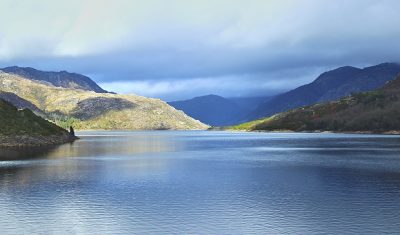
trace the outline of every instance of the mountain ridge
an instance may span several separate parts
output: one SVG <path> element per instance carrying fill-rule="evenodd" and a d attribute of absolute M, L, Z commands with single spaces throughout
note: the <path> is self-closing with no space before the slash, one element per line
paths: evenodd
<path fill-rule="evenodd" d="M 49 83 L 57 87 L 71 88 L 92 91 L 99 93 L 107 93 L 107 91 L 103 89 L 96 83 L 88 77 L 81 74 L 76 73 L 72 73 L 65 71 L 53 72 L 55 71 L 46 71 L 38 70 L 31 67 L 27 67 L 11 66 L 7 67 L 0 69 L 0 70 L 6 73 L 18 75 L 27 79 L 45 82 Z"/>
<path fill-rule="evenodd" d="M 400 64 L 396 63 L 382 63 L 377 65 L 366 67 L 362 69 L 350 66 L 345 66 L 325 72 L 320 75 L 312 82 L 276 96 L 263 103 L 252 113 L 247 118 L 248 120 L 252 120 L 303 106 L 326 101 L 331 101 L 352 94 L 350 93 L 368 91 L 381 87 L 387 82 L 395 78 L 400 72 Z"/>

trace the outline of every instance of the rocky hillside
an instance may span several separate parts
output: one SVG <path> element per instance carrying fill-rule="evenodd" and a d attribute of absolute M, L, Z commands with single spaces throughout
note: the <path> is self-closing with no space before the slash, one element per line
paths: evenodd
<path fill-rule="evenodd" d="M 191 118 L 182 112 L 175 109 L 159 99 L 152 99 L 134 95 L 122 95 L 107 93 L 98 93 L 91 91 L 58 87 L 34 80 L 27 79 L 18 75 L 0 72 L 0 91 L 13 93 L 22 99 L 28 101 L 46 114 L 47 118 L 64 127 L 72 125 L 77 129 L 119 129 L 142 130 L 167 129 L 205 129 L 209 126 Z"/>
<path fill-rule="evenodd" d="M 78 89 L 86 90 L 101 93 L 105 93 L 108 92 L 104 90 L 99 86 L 92 80 L 90 78 L 80 74 L 74 73 L 70 73 L 65 71 L 55 72 L 41 71 L 33 68 L 27 67 L 23 67 L 13 66 L 11 67 L 7 67 L 0 70 L 7 73 L 14 74 L 27 79 L 49 83 L 55 86 L 60 87 Z"/>
<path fill-rule="evenodd" d="M 0 147 L 20 147 L 41 146 L 65 143 L 73 141 L 75 138 L 72 136 L 65 130 L 52 123 L 45 120 L 37 116 L 29 109 L 19 110 L 13 105 L 2 99 L 0 99 Z"/>
<path fill-rule="evenodd" d="M 336 101 L 314 105 L 296 109 L 266 118 L 232 127 L 230 129 L 239 130 L 256 130 L 275 131 L 279 130 L 302 131 L 326 131 L 349 132 L 400 133 L 400 76 L 398 78 L 387 83 L 383 88 L 368 92 L 354 94 Z"/>
<path fill-rule="evenodd" d="M 400 64 L 392 63 L 384 63 L 374 66 L 368 67 L 361 69 L 349 66 L 343 67 L 321 74 L 316 80 L 309 84 L 297 88 L 288 92 L 276 96 L 260 105 L 248 118 L 249 120 L 268 116 L 278 113 L 286 111 L 291 109 L 326 101 L 332 101 L 350 95 L 351 93 L 369 91 L 382 87 L 387 82 L 395 78 L 400 72 Z"/>

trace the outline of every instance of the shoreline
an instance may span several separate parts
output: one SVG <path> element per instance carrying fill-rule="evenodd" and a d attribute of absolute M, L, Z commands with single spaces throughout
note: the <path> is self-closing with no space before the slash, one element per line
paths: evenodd
<path fill-rule="evenodd" d="M 211 129 L 208 131 L 227 131 L 236 132 L 234 131 L 241 132 L 250 132 L 271 133 L 311 133 L 309 134 L 316 133 L 323 133 L 330 134 L 328 133 L 341 134 L 362 134 L 369 135 L 367 134 L 374 135 L 400 135 L 400 130 L 382 131 L 378 132 L 370 131 L 327 131 L 323 130 L 309 131 L 302 131 L 282 130 L 275 130 L 271 131 L 265 130 L 245 130 L 225 129 Z"/>
<path fill-rule="evenodd" d="M 191 129 L 187 130 L 177 129 L 168 129 L 164 130 L 150 129 L 88 129 L 76 130 L 76 132 L 102 131 L 112 131 L 131 132 L 154 131 L 210 131 L 216 131 L 239 132 L 255 132 L 276 133 L 325 133 L 348 134 L 365 134 L 388 135 L 400 135 L 400 130 L 396 130 L 380 132 L 368 131 L 327 131 L 323 130 L 309 131 L 303 131 L 281 130 L 276 130 L 272 131 L 264 130 L 245 130 L 227 129 L 216 127 L 212 128 L 206 129 Z"/>
<path fill-rule="evenodd" d="M 75 136 L 71 136 L 69 133 L 64 135 L 35 136 L 22 135 L 14 136 L 4 136 L 0 135 L 0 148 L 9 149 L 39 148 L 44 147 L 50 147 L 64 144 L 73 142 L 79 138 Z M 203 130 L 206 131 L 220 131 L 233 132 L 274 133 L 307 133 L 311 134 L 316 133 L 327 134 L 331 133 L 336 134 L 362 134 L 366 135 L 370 134 L 375 135 L 400 135 L 400 131 L 396 130 L 379 132 L 367 131 L 319 131 L 321 130 L 313 131 L 303 131 L 281 130 L 267 131 L 269 130 L 240 130 L 230 129 L 217 128 L 213 129 Z M 78 130 L 83 132 L 88 131 L 117 131 L 115 130 Z M 144 131 L 142 130 L 116 130 L 119 131 Z M 193 131 L 191 130 L 177 130 L 180 131 Z M 150 131 L 156 131 L 154 130 L 147 130 Z M 196 131 L 202 131 L 201 129 Z"/>
<path fill-rule="evenodd" d="M 80 138 L 69 135 L 68 133 L 64 135 L 59 135 L 37 136 L 22 135 L 14 136 L 0 136 L 0 148 L 8 148 L 6 149 L 12 148 L 16 149 L 21 148 L 32 148 L 49 147 L 63 144 L 67 143 L 71 143 Z"/>

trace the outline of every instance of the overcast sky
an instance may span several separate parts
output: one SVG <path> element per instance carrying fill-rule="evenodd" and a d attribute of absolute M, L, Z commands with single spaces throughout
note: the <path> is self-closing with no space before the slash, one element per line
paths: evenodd
<path fill-rule="evenodd" d="M 132 93 L 172 100 L 208 94 L 217 94 L 225 96 L 248 96 L 271 95 L 311 81 L 321 72 L 343 65 L 364 66 L 385 62 L 400 62 L 400 0 L 278 0 L 274 1 L 262 0 L 208 0 L 167 0 L 0 0 L 0 67 L 15 65 L 35 67 L 44 70 L 66 70 L 88 75 L 105 89 L 123 93 Z"/>

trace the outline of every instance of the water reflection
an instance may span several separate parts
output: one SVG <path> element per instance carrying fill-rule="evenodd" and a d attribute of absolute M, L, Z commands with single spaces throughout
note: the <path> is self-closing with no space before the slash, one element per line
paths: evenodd
<path fill-rule="evenodd" d="M 266 234 L 371 234 L 394 233 L 400 231 L 400 202 L 400 168 L 399 137 L 344 135 L 236 133 L 214 132 L 81 132 L 81 139 L 73 144 L 64 145 L 35 154 L 28 152 L 16 161 L 0 161 L 0 234 L 48 233 L 52 234 L 67 233 L 92 234 L 95 227 L 95 233 L 106 234 L 158 233 L 242 234 L 253 233 Z"/>
<path fill-rule="evenodd" d="M 21 160 L 26 159 L 33 159 L 39 157 L 46 156 L 53 150 L 58 147 L 38 147 L 36 148 L 18 148 L 0 149 L 0 164 L 2 160 L 3 161 Z"/>
<path fill-rule="evenodd" d="M 167 152 L 178 151 L 181 146 L 179 146 L 179 142 L 175 141 L 173 136 L 143 132 L 132 133 L 126 132 L 118 132 L 114 133 L 104 132 L 80 132 L 81 139 L 72 144 L 59 146 L 58 148 L 53 149 L 50 155 L 54 158 L 64 158 L 65 156 L 72 157 L 87 157 L 96 156 L 94 157 L 115 155 L 122 156 L 130 156 L 142 153 L 148 153 Z"/>
<path fill-rule="evenodd" d="M 49 148 L 19 149 L 12 149 L 0 150 L 0 157 L 2 158 L 0 162 L 0 183 L 5 187 L 10 184 L 14 187 L 17 185 L 29 185 L 35 182 L 51 179 L 54 183 L 65 180 L 71 181 L 78 180 L 87 177 L 97 177 L 101 178 L 110 174 L 115 175 L 115 165 L 119 166 L 117 174 L 132 174 L 141 175 L 152 174 L 168 166 L 167 154 L 164 158 L 156 158 L 150 155 L 154 153 L 165 153 L 177 151 L 183 146 L 172 138 L 165 135 L 154 135 L 154 133 L 131 133 L 131 135 L 121 135 L 115 136 L 115 133 L 100 132 L 95 135 L 90 132 L 85 132 L 81 134 L 81 139 L 71 143 Z M 104 162 L 117 161 L 113 168 Z M 96 168 L 95 172 L 98 176 L 93 175 L 92 168 Z"/>
<path fill-rule="evenodd" d="M 177 151 L 182 147 L 180 142 L 175 141 L 174 136 L 142 132 L 129 133 L 124 134 L 124 132 L 120 134 L 112 132 L 82 132 L 78 133 L 82 138 L 72 143 L 64 144 L 59 146 L 44 148 L 0 149 L 0 161 L 9 160 L 16 160 L 41 158 L 50 158 L 52 159 L 70 157 L 81 157 L 119 155 L 119 156 L 124 155 L 130 156 L 134 154 L 145 153 L 170 152 Z"/>

